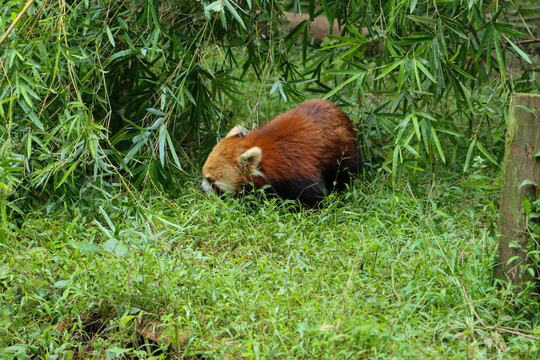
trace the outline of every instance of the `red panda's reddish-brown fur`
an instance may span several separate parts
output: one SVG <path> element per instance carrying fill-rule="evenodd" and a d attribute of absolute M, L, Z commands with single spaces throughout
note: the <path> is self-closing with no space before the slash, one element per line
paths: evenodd
<path fill-rule="evenodd" d="M 349 178 L 348 172 L 357 172 L 362 164 L 362 157 L 357 148 L 357 132 L 348 116 L 332 103 L 325 100 L 310 100 L 282 114 L 255 130 L 242 134 L 238 127 L 234 129 L 215 146 L 203 167 L 203 190 L 210 191 L 239 193 L 249 182 L 258 188 L 268 184 L 272 191 L 285 198 L 297 199 L 309 206 L 313 206 L 332 190 L 342 188 Z"/>

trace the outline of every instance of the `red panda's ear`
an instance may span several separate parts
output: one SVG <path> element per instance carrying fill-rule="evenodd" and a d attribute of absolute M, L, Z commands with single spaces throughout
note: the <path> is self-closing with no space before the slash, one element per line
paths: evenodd
<path fill-rule="evenodd" d="M 256 170 L 259 166 L 261 162 L 262 158 L 262 150 L 258 147 L 252 147 L 244 152 L 243 154 L 239 155 L 237 159 L 237 163 L 241 166 L 246 167 L 244 166 L 249 166 L 252 170 Z"/>
<path fill-rule="evenodd" d="M 236 126 L 232 128 L 226 136 L 226 138 L 229 137 L 240 135 L 244 135 L 249 131 L 240 125 L 236 125 Z"/>

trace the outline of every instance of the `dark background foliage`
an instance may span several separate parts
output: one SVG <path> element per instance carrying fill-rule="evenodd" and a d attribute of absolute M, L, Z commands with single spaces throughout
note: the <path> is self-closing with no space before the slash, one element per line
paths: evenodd
<path fill-rule="evenodd" d="M 79 199 L 90 193 L 111 196 L 127 186 L 133 190 L 177 190 L 184 181 L 197 177 L 198 167 L 217 139 L 234 122 L 259 123 L 309 97 L 327 97 L 344 106 L 362 132 L 361 144 L 368 160 L 379 170 L 391 172 L 395 180 L 402 174 L 414 181 L 415 174 L 441 164 L 458 172 L 468 170 L 474 157 L 498 165 L 502 156 L 506 109 L 511 92 L 538 92 L 538 8 L 533 2 L 465 1 L 301 1 L 143 1 L 115 2 L 96 0 L 67 3 L 35 0 L 12 32 L 0 46 L 1 85 L 0 90 L 0 158 L 3 214 L 65 197 Z M 332 37 L 320 45 L 310 43 L 305 21 L 289 32 L 283 13 L 287 10 L 306 13 L 312 18 L 324 16 L 344 29 L 341 36 Z M 1 7 L 0 33 L 4 33 L 25 4 L 14 0 Z"/>

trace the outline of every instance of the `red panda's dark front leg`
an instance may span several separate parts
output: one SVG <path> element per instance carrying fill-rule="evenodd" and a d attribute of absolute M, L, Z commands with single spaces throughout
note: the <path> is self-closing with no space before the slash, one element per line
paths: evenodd
<path fill-rule="evenodd" d="M 309 179 L 288 180 L 271 184 L 271 191 L 284 198 L 294 200 L 298 199 L 300 202 L 309 207 L 315 207 L 319 201 L 321 201 L 324 197 L 330 193 L 321 178 L 317 179 Z"/>
<path fill-rule="evenodd" d="M 328 167 L 321 173 L 327 188 L 333 191 L 341 191 L 345 189 L 347 184 L 349 184 L 351 180 L 350 174 L 359 174 L 363 166 L 363 158 L 360 150 L 358 149 L 351 154 L 353 155 L 345 156 L 332 166 Z"/>

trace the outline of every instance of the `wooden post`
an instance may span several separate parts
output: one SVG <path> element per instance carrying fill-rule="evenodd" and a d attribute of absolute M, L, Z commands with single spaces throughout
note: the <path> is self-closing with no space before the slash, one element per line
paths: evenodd
<path fill-rule="evenodd" d="M 510 281 L 516 285 L 521 285 L 525 282 L 535 279 L 529 271 L 524 271 L 525 265 L 532 266 L 532 259 L 526 257 L 529 240 L 527 229 L 526 215 L 523 209 L 522 202 L 523 196 L 531 195 L 532 200 L 538 193 L 538 186 L 531 185 L 521 186 L 524 180 L 530 180 L 540 186 L 540 158 L 536 158 L 535 154 L 540 150 L 540 95 L 526 94 L 514 94 L 511 99 L 509 113 L 505 152 L 502 173 L 502 188 L 499 223 L 500 236 L 498 240 L 499 246 L 498 260 L 494 275 L 501 279 Z M 514 259 L 509 263 L 509 259 Z"/>

